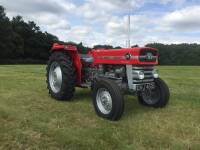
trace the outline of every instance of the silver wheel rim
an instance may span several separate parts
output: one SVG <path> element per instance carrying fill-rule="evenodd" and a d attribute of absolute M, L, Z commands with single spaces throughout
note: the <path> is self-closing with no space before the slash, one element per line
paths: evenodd
<path fill-rule="evenodd" d="M 101 112 L 102 113 L 106 115 L 110 113 L 112 109 L 112 98 L 109 92 L 109 91 L 104 88 L 99 88 L 101 89 L 98 89 L 96 97 L 96 100 L 98 108 Z"/>
<path fill-rule="evenodd" d="M 60 92 L 61 87 L 62 83 L 62 72 L 60 66 L 57 62 L 53 62 L 50 67 L 49 76 L 49 82 L 51 89 L 54 93 L 56 93 Z"/>

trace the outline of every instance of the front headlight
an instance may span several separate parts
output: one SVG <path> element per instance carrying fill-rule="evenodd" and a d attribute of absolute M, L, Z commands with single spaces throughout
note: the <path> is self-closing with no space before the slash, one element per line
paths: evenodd
<path fill-rule="evenodd" d="M 134 71 L 133 74 L 133 78 L 143 80 L 144 78 L 144 72 L 142 71 Z"/>
<path fill-rule="evenodd" d="M 140 80 L 144 79 L 144 72 L 143 71 L 139 71 L 138 73 L 138 77 Z"/>
<path fill-rule="evenodd" d="M 159 77 L 158 70 L 156 69 L 154 69 L 152 73 L 154 78 L 158 78 Z"/>

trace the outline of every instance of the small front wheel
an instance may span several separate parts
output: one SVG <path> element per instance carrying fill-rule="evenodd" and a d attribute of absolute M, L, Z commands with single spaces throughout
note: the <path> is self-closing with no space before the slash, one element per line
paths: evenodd
<path fill-rule="evenodd" d="M 158 78 L 159 79 L 155 79 L 155 88 L 150 90 L 151 89 L 147 90 L 146 90 L 138 94 L 138 99 L 141 104 L 147 106 L 158 108 L 165 107 L 167 104 L 169 100 L 170 94 L 169 89 L 167 85 L 162 79 Z"/>
<path fill-rule="evenodd" d="M 95 110 L 98 116 L 111 120 L 119 120 L 121 117 L 123 113 L 124 109 L 124 103 L 123 96 L 118 86 L 114 81 L 107 79 L 98 79 L 94 84 L 93 91 L 92 89 L 93 102 Z"/>

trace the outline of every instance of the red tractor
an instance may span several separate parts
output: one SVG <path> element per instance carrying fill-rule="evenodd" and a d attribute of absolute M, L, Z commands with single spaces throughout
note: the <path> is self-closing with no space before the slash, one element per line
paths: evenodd
<path fill-rule="evenodd" d="M 124 109 L 124 102 L 123 95 L 128 94 L 137 96 L 139 101 L 142 105 L 158 108 L 164 107 L 168 103 L 170 94 L 169 89 L 165 82 L 161 78 L 160 80 L 157 70 L 153 67 L 158 64 L 158 50 L 153 48 L 146 47 L 142 48 L 137 47 L 133 48 L 111 49 L 89 49 L 87 54 L 81 54 L 77 46 L 71 43 L 63 43 L 61 44 L 55 43 L 51 50 L 51 54 L 47 66 L 47 74 L 46 74 L 49 93 L 52 97 L 58 100 L 64 100 L 68 101 L 72 99 L 75 91 L 75 87 L 86 88 L 91 88 L 93 103 L 96 113 L 101 117 L 111 120 L 118 120 L 122 116 Z"/>

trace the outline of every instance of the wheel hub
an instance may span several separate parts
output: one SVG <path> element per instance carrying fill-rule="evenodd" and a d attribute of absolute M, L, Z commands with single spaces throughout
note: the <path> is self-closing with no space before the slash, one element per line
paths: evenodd
<path fill-rule="evenodd" d="M 53 62 L 50 67 L 49 76 L 49 82 L 51 89 L 54 93 L 58 93 L 60 91 L 62 83 L 62 72 L 60 66 L 57 62 Z"/>
<path fill-rule="evenodd" d="M 160 92 L 158 88 L 159 87 L 157 87 L 153 89 L 149 89 L 142 92 L 142 96 L 144 101 L 148 104 L 150 105 L 154 104 L 158 102 L 160 98 Z"/>
<path fill-rule="evenodd" d="M 102 88 L 98 90 L 97 93 L 96 99 L 97 101 L 97 105 L 100 111 L 104 114 L 109 114 L 111 112 L 112 108 L 112 98 L 108 90 L 107 90 L 103 88 Z"/>

